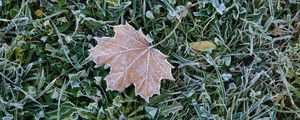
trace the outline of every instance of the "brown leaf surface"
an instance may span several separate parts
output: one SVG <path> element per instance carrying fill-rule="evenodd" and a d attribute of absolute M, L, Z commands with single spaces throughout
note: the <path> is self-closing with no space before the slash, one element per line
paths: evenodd
<path fill-rule="evenodd" d="M 115 90 L 122 91 L 131 84 L 134 84 L 135 88 L 135 93 L 143 98 L 148 102 L 150 97 L 156 94 L 160 95 L 160 87 L 161 79 L 165 78 L 166 79 L 174 80 L 174 79 L 171 73 L 171 68 L 175 68 L 166 60 L 166 56 L 158 50 L 153 48 L 149 46 L 143 33 L 139 31 L 136 31 L 133 27 L 126 23 L 126 25 L 122 25 L 114 26 L 115 33 L 114 37 L 109 37 L 95 38 L 99 43 L 93 48 L 89 50 L 90 52 L 88 59 L 93 60 L 97 65 L 108 64 L 111 66 L 109 75 L 105 78 L 107 85 L 107 90 Z"/>

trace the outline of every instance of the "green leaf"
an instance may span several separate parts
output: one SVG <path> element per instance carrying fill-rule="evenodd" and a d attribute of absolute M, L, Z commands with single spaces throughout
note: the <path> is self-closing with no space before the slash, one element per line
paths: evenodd
<path fill-rule="evenodd" d="M 226 8 L 224 3 L 222 3 L 220 4 L 218 0 L 211 0 L 211 2 L 213 6 L 217 11 L 220 15 L 223 15 L 224 11 L 225 13 Z"/>
<path fill-rule="evenodd" d="M 147 11 L 146 13 L 146 17 L 150 19 L 154 19 L 154 17 L 152 11 Z"/>
<path fill-rule="evenodd" d="M 161 110 L 160 114 L 166 117 L 170 115 L 169 114 L 173 113 L 174 114 L 180 110 L 184 108 L 183 107 L 180 103 L 175 102 L 171 105 L 165 105 L 161 107 L 160 108 L 160 112 Z"/>
<path fill-rule="evenodd" d="M 154 118 L 157 112 L 158 108 L 147 106 L 145 106 L 145 111 L 152 117 L 150 118 Z"/>

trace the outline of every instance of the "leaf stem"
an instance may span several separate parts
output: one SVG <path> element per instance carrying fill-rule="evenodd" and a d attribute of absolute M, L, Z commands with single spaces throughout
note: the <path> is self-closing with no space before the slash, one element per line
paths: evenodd
<path fill-rule="evenodd" d="M 181 23 L 181 19 L 176 25 L 172 31 L 162 40 L 159 42 L 149 47 L 151 48 L 155 47 L 168 39 L 175 31 L 179 26 Z"/>

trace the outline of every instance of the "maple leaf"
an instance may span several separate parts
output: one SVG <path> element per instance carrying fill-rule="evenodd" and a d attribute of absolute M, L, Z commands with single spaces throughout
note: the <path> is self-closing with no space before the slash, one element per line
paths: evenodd
<path fill-rule="evenodd" d="M 164 79 L 175 80 L 171 73 L 171 68 L 175 68 L 166 60 L 166 56 L 158 50 L 148 45 L 145 35 L 140 31 L 135 30 L 132 26 L 127 23 L 125 25 L 121 25 L 113 26 L 115 33 L 114 37 L 103 37 L 101 38 L 95 37 L 98 43 L 95 47 L 89 50 L 90 54 L 88 59 L 94 61 L 97 65 L 108 64 L 111 66 L 109 74 L 105 79 L 107 84 L 107 90 L 115 90 L 122 91 L 131 84 L 134 84 L 135 88 L 135 93 L 143 98 L 149 103 L 149 98 L 155 94 L 160 94 L 160 89 L 161 79 L 166 78 Z"/>

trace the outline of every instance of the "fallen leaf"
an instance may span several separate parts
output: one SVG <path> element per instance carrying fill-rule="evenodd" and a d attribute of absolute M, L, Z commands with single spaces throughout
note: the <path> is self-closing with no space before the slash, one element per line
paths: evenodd
<path fill-rule="evenodd" d="M 191 47 L 194 49 L 202 52 L 207 50 L 208 49 L 216 49 L 216 45 L 213 43 L 209 41 L 198 41 L 200 42 L 195 42 L 191 43 Z"/>
<path fill-rule="evenodd" d="M 43 13 L 41 9 L 37 9 L 35 12 L 35 15 L 39 17 L 40 17 L 44 14 Z"/>
<path fill-rule="evenodd" d="M 135 88 L 135 93 L 143 98 L 149 103 L 149 98 L 155 94 L 160 94 L 160 87 L 161 79 L 165 78 L 166 79 L 174 80 L 174 79 L 171 73 L 171 68 L 175 68 L 166 60 L 166 56 L 158 50 L 149 46 L 147 41 L 145 35 L 140 31 L 135 30 L 132 26 L 127 23 L 125 25 L 118 25 L 113 27 L 115 33 L 114 37 L 104 37 L 100 38 L 96 37 L 94 38 L 99 42 L 95 47 L 90 49 L 90 54 L 88 58 L 89 60 L 93 60 L 97 65 L 108 64 L 111 66 L 109 75 L 105 78 L 107 85 L 107 90 L 115 90 L 122 91 L 131 84 L 134 84 Z"/>
<path fill-rule="evenodd" d="M 285 31 L 281 29 L 276 27 L 277 28 L 272 29 L 267 31 L 267 33 L 272 35 L 275 36 L 280 36 L 286 34 L 286 32 Z"/>

